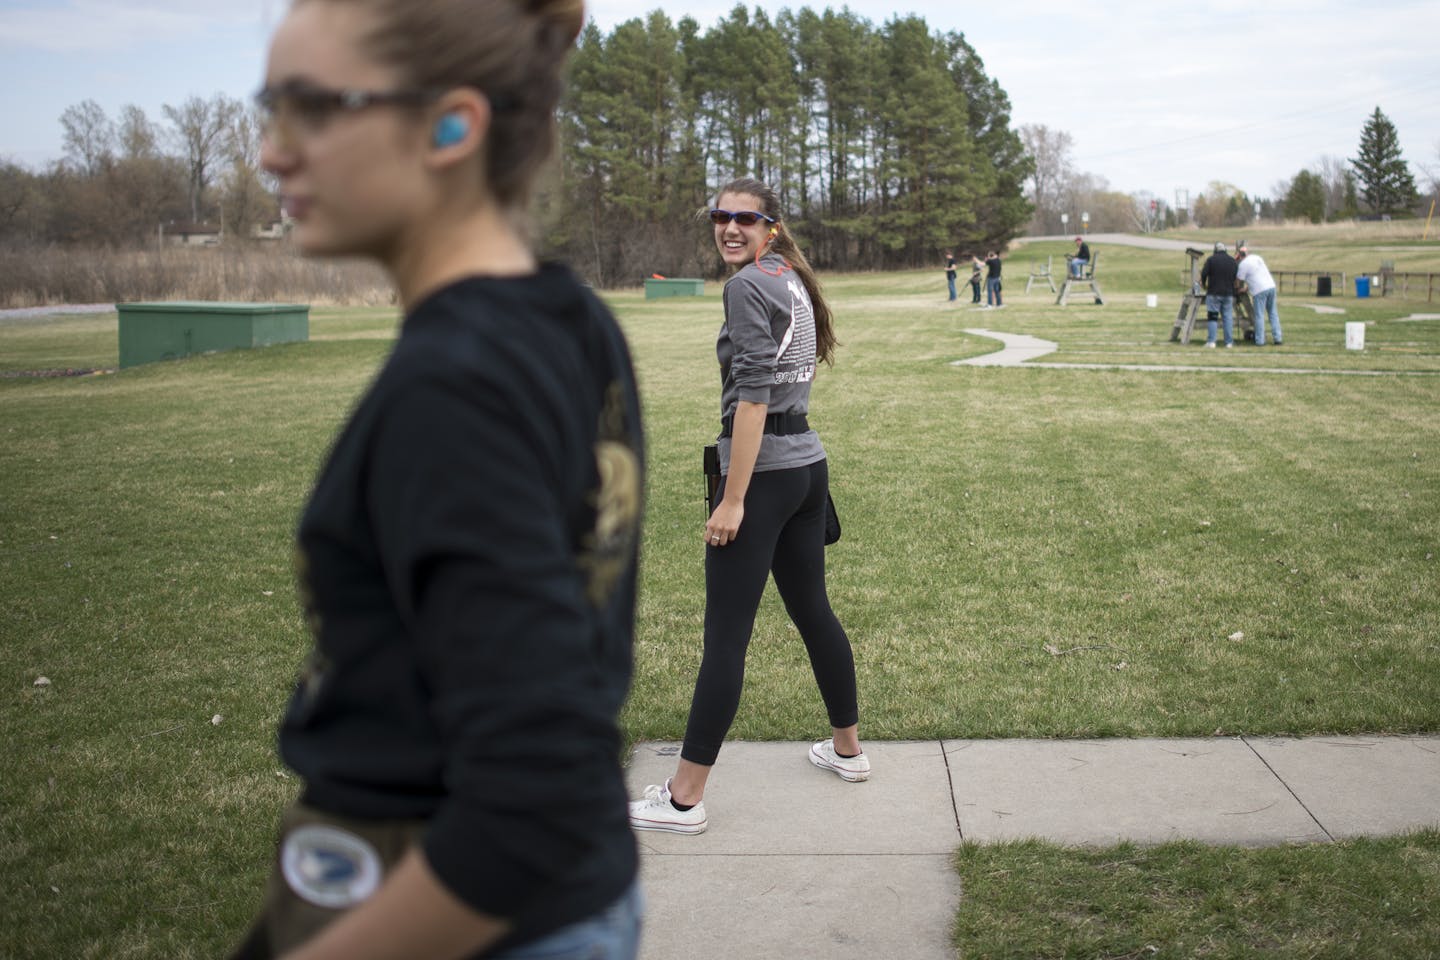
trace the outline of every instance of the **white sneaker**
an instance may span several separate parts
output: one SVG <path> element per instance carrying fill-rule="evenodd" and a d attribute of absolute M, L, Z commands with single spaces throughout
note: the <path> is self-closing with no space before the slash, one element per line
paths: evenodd
<path fill-rule="evenodd" d="M 1209 341 L 1204 344 L 1205 348 L 1214 349 L 1216 348 L 1216 343 L 1213 341 Z"/>
<path fill-rule="evenodd" d="M 870 773 L 870 764 L 863 752 L 855 757 L 841 757 L 835 750 L 832 738 L 813 744 L 809 751 L 809 760 L 818 767 L 832 771 L 845 780 L 851 782 L 858 782 L 866 780 Z"/>
<path fill-rule="evenodd" d="M 678 810 L 671 801 L 670 778 L 662 785 L 650 785 L 645 788 L 643 799 L 630 802 L 629 807 L 630 822 L 633 829 L 673 832 L 684 834 L 698 834 L 704 832 L 708 825 L 703 800 L 687 811 Z"/>

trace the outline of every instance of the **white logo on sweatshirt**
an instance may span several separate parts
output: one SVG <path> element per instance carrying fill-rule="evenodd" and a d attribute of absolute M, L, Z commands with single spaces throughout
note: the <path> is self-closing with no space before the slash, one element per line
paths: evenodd
<path fill-rule="evenodd" d="M 796 279 L 789 279 L 786 284 L 791 298 L 790 322 L 779 344 L 774 382 L 779 384 L 809 382 L 813 379 L 816 364 L 815 331 L 813 308 L 807 292 L 802 284 Z"/>

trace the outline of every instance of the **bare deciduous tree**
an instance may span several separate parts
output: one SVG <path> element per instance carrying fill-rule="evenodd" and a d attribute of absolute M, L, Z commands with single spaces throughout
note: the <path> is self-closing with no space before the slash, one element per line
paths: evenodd
<path fill-rule="evenodd" d="M 1131 193 L 1131 227 L 1147 234 L 1163 227 L 1165 213 L 1163 201 L 1148 190 Z"/>
<path fill-rule="evenodd" d="M 122 108 L 117 133 L 121 156 L 128 160 L 147 159 L 154 158 L 158 153 L 158 135 L 154 125 L 140 107 L 130 104 Z"/>
<path fill-rule="evenodd" d="M 273 178 L 259 167 L 263 122 L 257 107 L 237 109 L 233 118 L 230 139 L 230 164 L 223 177 L 223 206 L 228 227 L 236 237 L 245 238 L 250 236 L 254 227 L 275 217 L 278 211 L 274 195 Z"/>
<path fill-rule="evenodd" d="M 1034 162 L 1034 171 L 1030 177 L 1032 192 L 1030 199 L 1035 208 L 1033 220 L 1036 228 L 1043 234 L 1060 230 L 1059 214 L 1066 209 L 1063 203 L 1063 194 L 1073 174 L 1069 153 L 1074 141 L 1068 131 L 1052 130 L 1044 124 L 1028 124 L 1020 127 L 1018 131 L 1026 151 Z"/>
<path fill-rule="evenodd" d="M 1437 162 L 1429 164 L 1425 163 L 1417 163 L 1416 166 L 1420 169 L 1425 192 L 1433 198 L 1440 195 L 1440 139 L 1434 144 L 1434 151 Z"/>
<path fill-rule="evenodd" d="M 239 102 L 217 93 L 208 101 L 192 95 L 178 107 L 166 105 L 161 108 L 173 127 L 171 136 L 185 160 L 189 181 L 192 220 L 199 222 L 204 193 L 214 176 L 214 165 L 229 153 L 234 116 L 241 109 Z"/>
<path fill-rule="evenodd" d="M 93 100 L 88 99 L 78 104 L 67 107 L 60 117 L 63 132 L 63 141 L 66 157 L 79 171 L 88 176 L 96 176 L 113 156 L 115 137 L 114 126 L 103 109 Z"/>
<path fill-rule="evenodd" d="M 1319 158 L 1311 169 L 1320 179 L 1324 193 L 1324 217 L 1327 221 L 1353 217 L 1359 212 L 1354 207 L 1353 199 L 1355 192 L 1354 173 L 1345 159 L 1329 155 L 1325 155 Z"/>

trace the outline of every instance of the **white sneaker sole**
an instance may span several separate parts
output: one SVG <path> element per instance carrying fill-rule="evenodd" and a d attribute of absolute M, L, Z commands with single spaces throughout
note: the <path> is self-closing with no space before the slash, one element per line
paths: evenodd
<path fill-rule="evenodd" d="M 688 835 L 695 835 L 705 832 L 708 827 L 708 819 L 697 824 L 684 824 L 665 821 L 644 820 L 631 817 L 630 822 L 632 829 L 637 830 L 674 833 Z"/>
<path fill-rule="evenodd" d="M 869 770 L 859 772 L 848 770 L 829 762 L 812 747 L 809 753 L 809 760 L 816 766 L 822 769 L 829 770 L 848 782 L 862 782 L 868 779 Z"/>

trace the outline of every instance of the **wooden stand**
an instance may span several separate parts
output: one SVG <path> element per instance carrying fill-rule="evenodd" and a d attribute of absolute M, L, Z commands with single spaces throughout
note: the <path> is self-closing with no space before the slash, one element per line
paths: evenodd
<path fill-rule="evenodd" d="M 1190 286 L 1183 299 L 1173 325 L 1170 340 L 1188 344 L 1198 317 L 1198 312 L 1205 307 L 1206 296 L 1200 282 L 1201 260 L 1205 255 L 1202 251 L 1187 247 L 1186 253 L 1190 261 Z M 1254 312 L 1252 299 L 1247 291 L 1234 296 L 1234 333 L 1240 340 L 1254 340 Z"/>
<path fill-rule="evenodd" d="M 1097 250 L 1085 265 L 1081 276 L 1076 277 L 1071 274 L 1067 263 L 1066 277 L 1063 283 L 1056 301 L 1056 305 L 1065 306 L 1073 286 L 1074 288 L 1086 287 L 1093 293 L 1095 305 L 1104 305 L 1103 293 L 1095 277 L 1098 267 L 1099 252 Z"/>
<path fill-rule="evenodd" d="M 1189 285 L 1174 322 L 1170 340 L 1188 344 L 1191 337 L 1198 312 L 1204 305 L 1205 297 L 1200 281 L 1201 259 L 1204 255 L 1202 251 L 1187 247 L 1186 253 L 1189 258 Z"/>
<path fill-rule="evenodd" d="M 1030 292 L 1032 285 L 1037 281 L 1042 281 L 1046 283 L 1053 294 L 1057 290 L 1053 281 L 1052 268 L 1053 256 L 1047 256 L 1047 260 L 1043 268 L 1037 263 L 1033 263 L 1025 289 L 1026 293 Z"/>

